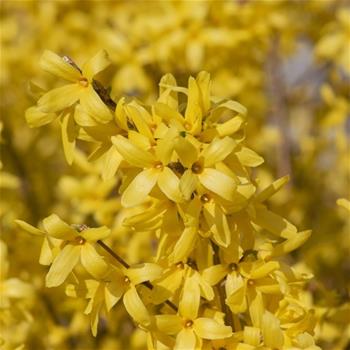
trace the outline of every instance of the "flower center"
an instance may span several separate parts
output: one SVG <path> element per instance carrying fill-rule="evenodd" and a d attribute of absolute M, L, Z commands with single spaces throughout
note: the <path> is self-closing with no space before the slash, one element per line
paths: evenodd
<path fill-rule="evenodd" d="M 208 194 L 203 194 L 201 197 L 202 204 L 203 203 L 208 203 L 210 200 L 210 198 Z"/>
<path fill-rule="evenodd" d="M 82 237 L 82 236 L 78 236 L 74 239 L 77 244 L 82 245 L 86 242 L 85 238 Z"/>
<path fill-rule="evenodd" d="M 254 280 L 250 279 L 249 279 L 247 283 L 248 283 L 249 286 L 253 286 L 255 284 Z"/>
<path fill-rule="evenodd" d="M 191 124 L 187 122 L 184 123 L 184 127 L 186 130 L 190 130 L 191 128 Z"/>
<path fill-rule="evenodd" d="M 124 281 L 127 285 L 128 284 L 130 283 L 130 279 L 126 276 L 125 276 Z"/>
<path fill-rule="evenodd" d="M 198 174 L 202 172 L 203 171 L 203 167 L 202 166 L 199 162 L 195 162 L 192 166 L 193 167 L 191 169 L 193 173 Z"/>
<path fill-rule="evenodd" d="M 229 265 L 229 269 L 232 271 L 237 271 L 238 269 L 238 265 L 236 263 L 232 263 Z"/>
<path fill-rule="evenodd" d="M 157 169 L 162 169 L 163 168 L 163 164 L 161 162 L 157 162 L 156 164 L 155 162 L 154 168 Z"/>
<path fill-rule="evenodd" d="M 81 86 L 86 87 L 90 84 L 89 83 L 87 79 L 88 78 L 82 77 L 84 78 L 80 78 L 78 82 Z"/>
<path fill-rule="evenodd" d="M 186 320 L 185 323 L 185 328 L 189 328 L 192 327 L 193 323 L 193 321 L 191 320 Z"/>

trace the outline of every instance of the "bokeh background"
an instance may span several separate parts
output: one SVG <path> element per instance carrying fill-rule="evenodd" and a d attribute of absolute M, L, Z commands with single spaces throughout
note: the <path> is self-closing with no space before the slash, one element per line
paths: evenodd
<path fill-rule="evenodd" d="M 92 216 L 97 223 L 113 227 L 115 240 L 125 247 L 123 253 L 131 263 L 140 261 L 147 252 L 147 235 L 132 234 L 120 224 L 122 215 L 114 181 L 103 182 L 97 169 L 86 161 L 86 156 L 90 150 L 86 144 L 79 144 L 75 163 L 70 167 L 66 164 L 62 150 L 58 122 L 33 130 L 25 122 L 25 110 L 35 103 L 37 85 L 48 90 L 57 84 L 56 79 L 40 70 L 38 61 L 45 48 L 70 57 L 80 65 L 102 48 L 109 53 L 113 65 L 100 78 L 107 85 L 114 100 L 126 95 L 148 102 L 156 98 L 160 76 L 170 71 L 180 84 L 186 84 L 189 75 L 195 75 L 202 70 L 210 72 L 213 82 L 212 90 L 215 95 L 235 99 L 248 108 L 248 144 L 265 158 L 265 163 L 256 173 L 263 187 L 274 179 L 290 173 L 291 179 L 288 186 L 269 202 L 275 211 L 287 217 L 302 230 L 312 228 L 313 235 L 306 245 L 288 258 L 291 264 L 302 264 L 316 276 L 306 287 L 306 294 L 321 319 L 316 336 L 321 349 L 350 349 L 349 307 L 350 283 L 350 231 L 349 212 L 335 203 L 340 198 L 350 198 L 350 151 L 349 147 L 350 125 L 349 99 L 350 67 L 350 3 L 345 0 L 297 0 L 151 1 L 1 0 L 0 27 L 1 53 L 0 85 L 1 141 L 0 207 L 1 227 L 1 283 L 10 279 L 22 284 L 18 295 L 0 295 L 0 349 L 146 349 L 145 338 L 141 330 L 136 330 L 122 308 L 118 308 L 109 322 L 102 323 L 102 332 L 94 339 L 89 332 L 89 321 L 82 313 L 83 305 L 66 297 L 63 289 L 46 290 L 43 281 L 45 269 L 38 264 L 40 243 L 20 231 L 14 224 L 14 219 L 20 218 L 35 225 L 44 217 L 55 211 L 70 222 L 83 222 Z"/>

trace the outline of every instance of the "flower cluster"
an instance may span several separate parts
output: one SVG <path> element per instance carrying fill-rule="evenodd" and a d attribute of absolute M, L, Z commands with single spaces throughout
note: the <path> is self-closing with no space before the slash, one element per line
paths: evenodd
<path fill-rule="evenodd" d="M 20 227 L 31 234 L 44 236 L 40 259 L 40 264 L 51 265 L 46 277 L 46 287 L 58 286 L 69 280 L 65 290 L 68 296 L 89 299 L 84 313 L 90 314 L 92 333 L 97 334 L 99 316 L 101 312 L 110 313 L 119 300 L 123 300 L 125 308 L 137 326 L 147 333 L 148 349 L 253 349 L 257 348 L 286 349 L 316 349 L 312 336 L 316 322 L 315 312 L 303 299 L 303 285 L 311 275 L 292 268 L 281 257 L 302 245 L 310 237 L 311 231 L 299 232 L 293 224 L 269 209 L 266 201 L 288 182 L 288 177 L 281 178 L 259 191 L 259 179 L 254 177 L 253 169 L 263 163 L 263 158 L 245 145 L 246 108 L 237 102 L 212 96 L 210 75 L 204 71 L 189 79 L 187 87 L 178 86 L 174 77 L 169 73 L 160 79 L 158 100 L 150 105 L 123 98 L 115 103 L 106 94 L 106 90 L 94 77 L 109 65 L 105 51 L 99 52 L 80 69 L 72 60 L 46 51 L 40 62 L 43 69 L 71 83 L 42 94 L 35 106 L 28 109 L 26 117 L 31 126 L 40 126 L 60 117 L 63 145 L 68 163 L 74 161 L 74 147 L 77 140 L 93 143 L 95 148 L 89 159 L 100 164 L 101 174 L 104 179 L 115 178 L 116 173 L 122 178 L 119 188 L 121 207 L 127 210 L 122 225 L 134 231 L 148 233 L 154 246 L 152 255 L 142 263 L 131 265 L 102 241 L 112 235 L 108 227 L 90 228 L 83 223 L 68 225 L 54 214 L 43 220 L 43 229 L 38 229 L 22 221 L 18 221 Z"/>

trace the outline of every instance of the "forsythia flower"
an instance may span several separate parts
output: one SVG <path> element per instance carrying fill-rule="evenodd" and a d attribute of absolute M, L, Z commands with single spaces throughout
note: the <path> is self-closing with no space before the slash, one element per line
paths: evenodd
<path fill-rule="evenodd" d="M 31 234 L 43 235 L 45 236 L 42 248 L 42 256 L 47 256 L 51 255 L 51 251 L 50 242 L 52 238 L 60 241 L 59 245 L 56 245 L 56 251 L 52 260 L 52 264 L 46 277 L 46 287 L 56 287 L 63 283 L 79 261 L 90 274 L 97 278 L 105 274 L 108 266 L 94 248 L 94 243 L 99 240 L 104 239 L 110 235 L 110 230 L 106 227 L 84 229 L 84 227 L 79 227 L 75 229 L 64 222 L 58 216 L 53 214 L 42 221 L 45 231 L 41 231 L 17 219 L 17 223 Z"/>

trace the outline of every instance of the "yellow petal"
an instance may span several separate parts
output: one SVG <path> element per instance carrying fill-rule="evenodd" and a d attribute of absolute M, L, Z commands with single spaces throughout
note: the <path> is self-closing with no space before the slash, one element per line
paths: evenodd
<path fill-rule="evenodd" d="M 252 271 L 250 274 L 250 278 L 255 279 L 259 279 L 265 277 L 272 272 L 278 269 L 280 266 L 279 262 L 275 261 L 269 261 L 265 263 L 263 263 Z"/>
<path fill-rule="evenodd" d="M 158 185 L 162 192 L 171 200 L 175 202 L 180 202 L 182 201 L 182 197 L 179 186 L 180 181 L 178 177 L 167 167 L 164 167 L 160 174 L 159 173 L 158 181 Z"/>
<path fill-rule="evenodd" d="M 280 328 L 280 321 L 271 313 L 267 311 L 265 311 L 262 321 L 262 328 L 261 326 L 264 341 L 264 345 L 273 349 L 281 349 L 283 346 L 284 342 L 284 338 L 282 330 Z"/>
<path fill-rule="evenodd" d="M 106 153 L 105 157 L 104 166 L 103 164 L 102 178 L 105 182 L 106 181 L 112 178 L 116 173 L 123 159 L 123 158 L 114 145 L 112 145 Z"/>
<path fill-rule="evenodd" d="M 113 119 L 113 115 L 111 111 L 104 103 L 96 92 L 90 84 L 89 86 L 82 91 L 80 98 L 80 102 L 84 110 L 90 115 L 97 121 L 103 123 L 107 123 Z"/>
<path fill-rule="evenodd" d="M 88 241 L 92 242 L 96 242 L 98 240 L 102 240 L 106 238 L 110 235 L 111 231 L 108 227 L 104 226 L 97 228 L 91 228 L 84 230 L 81 233 L 80 231 L 80 235 Z"/>
<path fill-rule="evenodd" d="M 162 103 L 156 103 L 154 107 L 154 110 L 157 116 L 161 117 L 162 119 L 168 123 L 172 121 L 176 120 L 180 125 L 183 124 L 184 119 L 180 113 L 175 109 L 171 108 L 169 105 Z"/>
<path fill-rule="evenodd" d="M 223 212 L 219 205 L 212 201 L 204 205 L 203 212 L 205 218 L 210 230 L 213 234 L 213 238 L 217 244 L 223 247 L 228 247 L 231 241 L 231 232 L 227 220 L 226 216 Z"/>
<path fill-rule="evenodd" d="M 250 345 L 257 346 L 261 345 L 260 344 L 260 339 L 261 335 L 260 333 L 260 329 L 255 327 L 250 327 L 246 326 L 244 327 L 243 336 L 244 342 Z"/>
<path fill-rule="evenodd" d="M 297 232 L 297 228 L 285 219 L 278 215 L 266 209 L 266 208 L 262 206 L 260 207 L 256 207 L 256 216 L 253 220 L 257 225 L 278 236 L 285 238 L 292 238 Z"/>
<path fill-rule="evenodd" d="M 156 160 L 152 154 L 136 146 L 123 136 L 119 135 L 116 137 L 112 137 L 112 141 L 115 145 L 118 151 L 127 162 L 131 165 L 142 168 L 146 168 L 151 167 L 155 164 Z"/>
<path fill-rule="evenodd" d="M 45 237 L 41 247 L 40 255 L 39 259 L 39 263 L 42 265 L 49 265 L 51 264 L 53 260 L 53 256 L 52 249 L 50 246 L 50 244 L 47 238 Z"/>
<path fill-rule="evenodd" d="M 71 106 L 79 100 L 82 89 L 76 84 L 69 84 L 49 91 L 40 98 L 37 103 L 40 110 L 48 113 L 61 111 Z"/>
<path fill-rule="evenodd" d="M 69 63 L 59 56 L 53 52 L 48 50 L 45 50 L 39 61 L 39 64 L 42 69 L 56 76 L 64 79 L 68 81 L 75 82 L 81 78 L 81 73 L 74 67 Z"/>
<path fill-rule="evenodd" d="M 49 236 L 51 236 L 58 239 L 67 240 L 73 239 L 77 236 L 77 232 L 70 226 L 60 219 L 56 214 L 53 214 L 43 220 L 43 225 L 45 230 L 48 232 Z"/>
<path fill-rule="evenodd" d="M 144 170 L 137 175 L 132 181 L 123 193 L 121 199 L 121 204 L 125 207 L 131 207 L 142 203 L 146 198 L 153 188 L 157 182 L 159 174 L 159 170 L 151 168 Z"/>
<path fill-rule="evenodd" d="M 135 125 L 139 133 L 143 134 L 144 135 L 150 139 L 153 139 L 153 136 L 147 121 L 149 122 L 151 121 L 151 117 L 147 111 L 142 107 L 138 105 L 135 103 L 129 103 L 125 108 L 127 114 L 131 119 Z"/>
<path fill-rule="evenodd" d="M 182 329 L 178 334 L 176 338 L 176 342 L 175 345 L 174 350 L 195 350 L 196 348 L 196 337 L 192 329 Z"/>
<path fill-rule="evenodd" d="M 175 86 L 177 85 L 176 80 L 173 75 L 172 75 L 168 73 L 168 74 L 163 75 L 160 81 L 159 86 L 159 97 L 158 101 L 163 103 L 165 105 L 169 106 L 172 110 L 177 110 L 178 106 L 178 93 L 174 90 L 170 88 L 163 87 L 163 85 L 171 86 Z"/>
<path fill-rule="evenodd" d="M 137 292 L 135 287 L 134 286 L 130 286 L 128 290 L 124 295 L 123 300 L 125 307 L 130 316 L 138 323 L 144 326 L 146 326 L 150 325 L 151 320 L 148 311 L 142 301 Z"/>
<path fill-rule="evenodd" d="M 288 182 L 290 178 L 288 174 L 276 180 L 271 184 L 256 195 L 255 200 L 259 202 L 263 202 L 274 195 L 277 192 Z"/>
<path fill-rule="evenodd" d="M 187 106 L 185 114 L 185 120 L 191 124 L 194 124 L 200 112 L 199 102 L 199 91 L 198 86 L 196 80 L 192 77 L 190 77 L 188 83 L 188 97 Z"/>
<path fill-rule="evenodd" d="M 245 166 L 252 167 L 256 167 L 260 165 L 264 162 L 264 159 L 252 150 L 246 147 L 241 147 L 235 154 L 238 158 L 241 164 Z"/>
<path fill-rule="evenodd" d="M 163 269 L 158 265 L 153 263 L 144 263 L 128 268 L 125 273 L 133 284 L 136 285 L 146 281 L 152 281 L 155 279 L 160 277 Z"/>
<path fill-rule="evenodd" d="M 350 210 L 350 201 L 344 198 L 340 198 L 342 199 L 338 199 L 336 203 L 338 203 L 336 204 L 348 210 L 349 212 Z"/>
<path fill-rule="evenodd" d="M 218 323 L 218 322 L 213 319 L 209 318 L 197 318 L 194 322 L 194 327 L 193 327 L 195 332 L 200 338 L 205 339 L 222 339 L 230 337 L 232 334 L 232 330 L 230 326 L 226 326 L 223 324 Z"/>
<path fill-rule="evenodd" d="M 260 291 L 251 291 L 253 295 L 249 300 L 249 313 L 251 321 L 253 326 L 257 327 L 261 327 L 261 321 L 264 311 L 264 307 L 262 295 Z"/>
<path fill-rule="evenodd" d="M 244 118 L 240 116 L 237 116 L 223 123 L 217 125 L 216 130 L 221 137 L 227 136 L 231 136 L 232 135 L 239 130 L 240 130 L 245 122 Z"/>
<path fill-rule="evenodd" d="M 76 127 L 73 114 L 69 111 L 62 115 L 61 122 L 61 131 L 63 148 L 66 159 L 68 164 L 70 165 L 73 163 L 74 157 L 74 152 L 77 134 L 77 127 Z"/>
<path fill-rule="evenodd" d="M 236 146 L 236 142 L 231 138 L 230 137 L 226 137 L 222 139 L 214 139 L 204 150 L 201 155 L 202 156 L 204 157 L 204 166 L 206 167 L 210 167 L 223 160 L 233 151 Z"/>
<path fill-rule="evenodd" d="M 47 113 L 40 110 L 39 108 L 35 107 L 31 107 L 27 109 L 25 113 L 25 117 L 26 121 L 30 128 L 31 127 L 39 127 L 47 124 L 53 121 L 57 116 L 55 113 Z"/>
<path fill-rule="evenodd" d="M 303 231 L 298 233 L 285 241 L 276 245 L 273 249 L 270 256 L 275 257 L 283 255 L 284 255 L 298 248 L 306 242 L 311 235 L 312 233 L 311 229 L 306 231 Z"/>
<path fill-rule="evenodd" d="M 33 226 L 21 220 L 15 220 L 15 223 L 21 228 L 27 232 L 33 235 L 41 236 L 45 235 L 45 232 L 36 228 Z"/>
<path fill-rule="evenodd" d="M 203 186 L 222 197 L 228 200 L 232 200 L 234 197 L 236 187 L 236 183 L 232 178 L 221 172 L 215 169 L 210 168 L 206 168 L 202 173 L 198 175 L 198 177 Z"/>
<path fill-rule="evenodd" d="M 181 162 L 184 167 L 190 168 L 194 162 L 198 159 L 198 152 L 196 148 L 190 141 L 183 137 L 178 137 L 175 142 L 174 146 L 177 154 L 180 159 Z"/>
<path fill-rule="evenodd" d="M 179 333 L 182 327 L 182 319 L 177 315 L 157 315 L 155 316 L 157 329 L 161 330 L 160 331 L 170 335 Z"/>
<path fill-rule="evenodd" d="M 203 278 L 211 285 L 215 285 L 221 281 L 226 275 L 228 272 L 227 266 L 219 264 L 220 265 L 214 265 L 209 267 L 205 269 L 202 273 Z"/>
<path fill-rule="evenodd" d="M 106 68 L 111 64 L 111 61 L 109 60 L 107 52 L 104 50 L 100 50 L 99 52 L 85 63 L 82 68 L 83 74 L 90 82 L 94 76 L 105 69 Z"/>
<path fill-rule="evenodd" d="M 175 245 L 174 250 L 174 263 L 180 262 L 181 261 L 185 261 L 193 249 L 194 249 L 195 243 L 197 236 L 197 231 L 196 227 L 186 227 L 183 232 L 181 236 Z"/>
<path fill-rule="evenodd" d="M 198 179 L 196 175 L 194 175 L 192 171 L 189 169 L 187 169 L 182 176 L 180 180 L 179 186 L 180 190 L 183 195 L 184 199 L 188 200 L 190 199 L 193 192 L 197 187 L 198 183 Z"/>
<path fill-rule="evenodd" d="M 63 249 L 56 257 L 53 262 L 47 275 L 46 276 L 46 286 L 50 288 L 51 287 L 55 287 L 61 285 L 65 281 L 67 277 L 74 268 L 79 261 L 80 255 L 81 246 L 79 246 L 68 244 Z"/>
<path fill-rule="evenodd" d="M 180 316 L 189 320 L 196 320 L 200 303 L 200 289 L 198 283 L 196 279 L 192 277 L 187 277 L 185 281 L 184 285 L 180 299 L 179 306 L 179 312 Z"/>
<path fill-rule="evenodd" d="M 204 116 L 210 108 L 211 104 L 210 99 L 210 92 L 211 86 L 210 75 L 209 73 L 205 71 L 201 71 L 197 76 L 196 80 L 199 88 L 200 99 L 200 103 L 203 114 Z"/>
<path fill-rule="evenodd" d="M 108 267 L 107 263 L 104 260 L 97 252 L 93 246 L 93 245 L 89 243 L 86 243 L 81 246 L 81 263 L 87 271 L 89 273 L 94 277 L 96 278 L 100 278 L 104 276 L 106 274 Z"/>
<path fill-rule="evenodd" d="M 118 289 L 118 293 L 115 293 L 115 290 L 113 289 L 110 290 L 107 285 L 104 289 L 104 295 L 105 303 L 107 311 L 110 311 L 116 303 L 120 300 L 122 296 L 124 291 L 120 288 Z"/>

